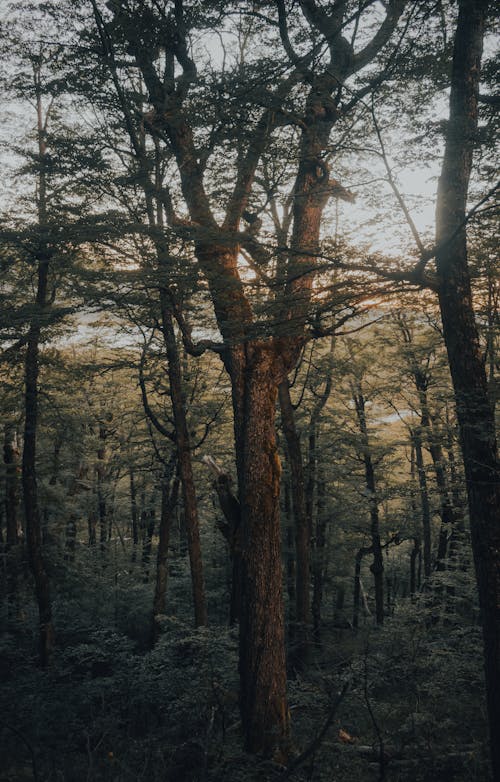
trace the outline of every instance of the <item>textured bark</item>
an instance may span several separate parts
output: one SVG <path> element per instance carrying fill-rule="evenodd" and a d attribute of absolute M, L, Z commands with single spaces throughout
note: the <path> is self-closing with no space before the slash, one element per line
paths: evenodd
<path fill-rule="evenodd" d="M 439 299 L 445 340 L 456 399 L 456 405 L 467 488 L 472 543 L 482 620 L 487 698 L 494 779 L 500 779 L 500 474 L 493 413 L 489 400 L 487 378 L 473 310 L 467 255 L 465 212 L 474 141 L 477 128 L 477 101 L 485 17 L 488 6 L 486 0 L 461 0 L 454 45 L 450 100 L 450 111 L 443 164 L 438 190 L 436 239 L 437 247 L 436 261 L 439 280 Z"/>
<path fill-rule="evenodd" d="M 194 617 L 196 626 L 206 625 L 207 621 L 205 594 L 196 492 L 192 467 L 190 437 L 186 417 L 185 401 L 182 386 L 180 359 L 167 290 L 161 289 L 160 294 L 162 329 L 167 355 L 170 392 L 175 429 L 175 437 L 180 479 L 181 479 L 184 514 L 187 536 L 193 596 Z"/>
<path fill-rule="evenodd" d="M 244 394 L 244 427 L 237 437 L 243 448 L 241 494 L 240 498 L 242 534 L 242 608 L 240 622 L 240 668 L 241 686 L 240 699 L 247 750 L 271 755 L 279 745 L 284 746 L 288 733 L 288 714 L 286 694 L 286 673 L 284 623 L 282 596 L 281 540 L 279 498 L 281 468 L 277 450 L 275 427 L 275 410 L 278 382 L 276 378 L 276 356 L 273 350 L 262 344 L 246 344 L 247 361 Z"/>

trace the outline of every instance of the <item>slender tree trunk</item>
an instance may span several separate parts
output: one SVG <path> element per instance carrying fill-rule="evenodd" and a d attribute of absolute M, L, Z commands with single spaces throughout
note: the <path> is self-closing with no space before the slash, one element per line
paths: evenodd
<path fill-rule="evenodd" d="M 422 515 L 423 558 L 424 566 L 424 575 L 426 579 L 430 577 L 432 568 L 431 555 L 431 547 L 432 543 L 431 532 L 431 519 L 430 508 L 427 484 L 427 479 L 423 457 L 421 433 L 419 429 L 415 429 L 412 433 L 412 441 L 415 453 L 415 460 L 418 478 Z"/>
<path fill-rule="evenodd" d="M 287 456 L 290 468 L 290 477 L 292 504 L 295 526 L 295 573 L 296 579 L 295 602 L 295 622 L 293 668 L 302 669 L 306 661 L 308 642 L 308 629 L 310 621 L 310 523 L 306 513 L 303 461 L 300 437 L 296 429 L 294 411 L 290 395 L 288 380 L 286 378 L 279 386 L 279 397 L 282 427 L 285 435 Z"/>
<path fill-rule="evenodd" d="M 313 590 L 312 609 L 314 636 L 316 643 L 319 643 L 321 639 L 321 610 L 323 595 L 323 585 L 325 573 L 326 534 L 327 522 L 325 497 L 326 499 L 326 488 L 322 470 L 318 478 L 317 492 L 317 513 L 313 557 Z"/>
<path fill-rule="evenodd" d="M 190 437 L 186 417 L 185 403 L 182 385 L 180 358 L 174 328 L 168 293 L 165 289 L 160 289 L 162 328 L 167 355 L 170 391 L 175 429 L 175 435 L 182 491 L 184 514 L 187 535 L 192 585 L 195 622 L 197 627 L 207 624 L 207 619 L 198 512 L 195 484 L 192 467 Z"/>
<path fill-rule="evenodd" d="M 42 540 L 41 521 L 38 500 L 36 460 L 36 441 L 38 418 L 38 384 L 39 368 L 40 320 L 46 299 L 48 272 L 48 260 L 38 260 L 38 279 L 36 300 L 37 312 L 30 326 L 27 345 L 25 364 L 25 421 L 22 466 L 22 476 L 23 494 L 26 525 L 26 538 L 30 567 L 34 578 L 39 614 L 39 635 L 40 661 L 43 667 L 49 664 L 55 643 L 49 580 L 42 550 Z"/>
<path fill-rule="evenodd" d="M 75 562 L 76 537 L 77 533 L 77 521 L 78 519 L 75 513 L 71 513 L 68 517 L 66 525 L 65 538 L 65 552 L 64 557 L 65 561 L 71 562 Z"/>
<path fill-rule="evenodd" d="M 468 497 L 472 545 L 482 618 L 486 687 L 494 779 L 500 779 L 500 595 L 500 474 L 493 413 L 490 403 L 485 368 L 474 315 L 467 258 L 466 232 L 464 220 L 474 141 L 477 128 L 477 101 L 485 18 L 488 7 L 486 0 L 460 0 L 453 59 L 450 100 L 450 112 L 443 164 L 438 190 L 437 213 L 437 248 L 436 261 L 439 280 L 439 299 L 445 339 L 455 394 Z"/>
<path fill-rule="evenodd" d="M 357 551 L 355 559 L 354 587 L 353 594 L 353 629 L 356 630 L 359 624 L 359 610 L 362 592 L 361 575 L 361 566 L 363 557 L 373 552 L 372 546 L 368 547 L 362 547 Z"/>
<path fill-rule="evenodd" d="M 283 502 L 286 525 L 286 563 L 287 585 L 287 590 L 290 612 L 295 611 L 296 576 L 295 575 L 295 558 L 294 554 L 295 548 L 294 521 L 292 516 L 291 497 L 290 482 L 288 478 L 284 482 L 284 498 Z M 292 629 L 293 623 L 293 616 L 289 626 Z M 294 633 L 290 633 L 292 641 Z"/>
<path fill-rule="evenodd" d="M 217 493 L 221 509 L 224 515 L 225 521 L 217 524 L 228 544 L 232 569 L 231 582 L 229 623 L 231 627 L 239 621 L 241 604 L 241 511 L 239 502 L 233 492 L 233 483 L 231 475 L 219 466 L 212 457 L 205 456 L 203 460 L 215 474 L 215 479 L 213 485 Z"/>
<path fill-rule="evenodd" d="M 148 511 L 146 516 L 145 533 L 143 541 L 142 556 L 142 567 L 143 573 L 142 577 L 143 583 L 149 583 L 149 576 L 153 538 L 155 525 L 156 515 L 154 507 L 151 507 Z M 151 502 L 155 501 L 152 497 Z"/>
<path fill-rule="evenodd" d="M 6 525 L 6 544 L 8 548 L 16 545 L 18 541 L 18 518 L 19 496 L 19 481 L 18 477 L 19 465 L 19 450 L 17 440 L 17 435 L 15 427 L 6 425 L 5 429 L 4 450 L 5 478 L 5 503 Z"/>
<path fill-rule="evenodd" d="M 107 440 L 109 433 L 109 429 L 107 423 L 112 420 L 112 413 L 106 414 L 106 422 L 102 421 L 99 422 L 99 446 L 97 452 L 97 462 L 96 466 L 97 484 L 97 505 L 99 524 L 99 537 L 101 556 L 105 556 L 108 539 L 108 512 L 106 498 L 106 482 Z"/>
<path fill-rule="evenodd" d="M 438 541 L 438 546 L 436 560 L 436 567 L 440 570 L 444 570 L 449 538 L 453 531 L 456 523 L 455 514 L 450 497 L 443 450 L 440 440 L 434 428 L 429 409 L 427 393 L 427 384 L 422 382 L 422 376 L 417 374 L 415 378 L 417 390 L 419 392 L 421 409 L 421 426 L 426 435 L 429 451 L 432 459 L 441 506 L 441 526 Z"/>
<path fill-rule="evenodd" d="M 413 596 L 417 590 L 417 562 L 421 549 L 421 542 L 419 537 L 414 537 L 414 544 L 410 556 L 410 596 Z"/>
<path fill-rule="evenodd" d="M 158 641 L 159 631 L 159 618 L 166 612 L 166 597 L 168 578 L 168 553 L 172 524 L 174 519 L 173 512 L 178 498 L 179 478 L 175 476 L 170 487 L 170 464 L 165 470 L 161 488 L 161 507 L 158 540 L 155 589 L 153 601 L 152 622 L 152 646 Z"/>
<path fill-rule="evenodd" d="M 384 569 L 382 549 L 380 537 L 379 512 L 376 491 L 375 473 L 369 444 L 365 410 L 365 400 L 358 383 L 354 399 L 362 441 L 366 488 L 369 494 L 371 550 L 373 555 L 373 559 L 370 569 L 374 577 L 376 616 L 376 621 L 379 626 L 384 623 Z"/>
<path fill-rule="evenodd" d="M 97 542 L 97 535 L 96 531 L 97 523 L 97 518 L 95 512 L 92 510 L 89 515 L 87 520 L 88 532 L 88 543 L 89 547 L 95 547 Z"/>
<path fill-rule="evenodd" d="M 139 524 L 138 519 L 137 496 L 137 492 L 135 482 L 135 477 L 132 469 L 130 469 L 130 501 L 131 509 L 132 543 L 132 554 L 131 559 L 132 563 L 135 563 L 137 558 L 137 551 L 139 540 Z"/>

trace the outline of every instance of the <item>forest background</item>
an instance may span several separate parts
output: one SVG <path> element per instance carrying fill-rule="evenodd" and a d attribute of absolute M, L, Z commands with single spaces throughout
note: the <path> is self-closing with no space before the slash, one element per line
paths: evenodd
<path fill-rule="evenodd" d="M 4 444 L 0 487 L 2 662 L 0 729 L 4 780 L 238 780 L 253 779 L 500 780 L 500 489 L 495 417 L 498 397 L 499 275 L 497 254 L 497 17 L 485 0 L 450 2 L 277 0 L 231 3 L 144 0 L 2 4 L 3 102 L 0 270 L 1 410 Z"/>

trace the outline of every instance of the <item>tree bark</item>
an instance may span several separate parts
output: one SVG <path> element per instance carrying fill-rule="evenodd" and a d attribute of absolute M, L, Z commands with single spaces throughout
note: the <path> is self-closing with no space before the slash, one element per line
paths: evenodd
<path fill-rule="evenodd" d="M 206 625 L 207 619 L 198 512 L 195 484 L 192 467 L 190 437 L 186 417 L 185 403 L 183 391 L 180 360 L 168 293 L 165 289 L 160 289 L 161 320 L 162 329 L 167 355 L 169 384 L 175 430 L 175 437 L 182 491 L 184 514 L 187 536 L 193 595 L 195 626 Z"/>
<path fill-rule="evenodd" d="M 281 468 L 277 450 L 275 426 L 275 408 L 278 386 L 283 376 L 276 378 L 276 351 L 264 343 L 248 343 L 245 347 L 246 363 L 244 384 L 233 389 L 237 405 L 242 404 L 241 429 L 236 430 L 237 449 L 241 447 L 240 466 L 240 495 L 242 538 L 242 607 L 240 621 L 240 645 L 239 666 L 241 686 L 240 703 L 247 750 L 271 755 L 279 747 L 284 748 L 287 741 L 289 721 L 286 694 L 286 671 L 282 579 L 280 515 L 279 498 Z"/>
<path fill-rule="evenodd" d="M 450 100 L 450 111 L 442 171 L 438 188 L 436 237 L 437 245 L 436 262 L 439 281 L 439 299 L 444 335 L 454 389 L 467 489 L 472 545 L 482 619 L 486 688 L 494 779 L 500 779 L 500 475 L 493 413 L 490 403 L 485 368 L 473 309 L 467 255 L 465 213 L 474 141 L 477 129 L 477 102 L 485 18 L 488 7 L 486 0 L 460 0 L 453 58 Z"/>

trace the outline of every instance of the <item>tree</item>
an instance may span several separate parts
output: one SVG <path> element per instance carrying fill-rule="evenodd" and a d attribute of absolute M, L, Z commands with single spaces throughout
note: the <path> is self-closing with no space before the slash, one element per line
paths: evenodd
<path fill-rule="evenodd" d="M 485 0 L 461 0 L 455 37 L 451 80 L 450 107 L 444 156 L 438 190 L 436 218 L 436 266 L 439 280 L 438 293 L 445 340 L 455 394 L 461 445 L 465 470 L 473 551 L 482 617 L 486 686 L 494 777 L 500 779 L 500 620 L 498 614 L 500 599 L 500 470 L 493 412 L 490 401 L 483 354 L 480 345 L 473 307 L 467 252 L 466 206 L 475 137 L 477 129 L 479 82 L 484 30 L 489 6 Z"/>
<path fill-rule="evenodd" d="M 274 421 L 277 390 L 297 361 L 301 349 L 313 291 L 311 257 L 318 249 L 322 213 L 329 199 L 338 192 L 351 197 L 331 176 L 325 155 L 333 126 L 348 108 L 340 108 L 343 85 L 348 78 L 370 63 L 387 44 L 403 11 L 404 3 L 394 0 L 387 5 L 386 18 L 368 43 L 355 52 L 355 40 L 349 41 L 343 31 L 350 20 L 346 2 L 337 2 L 329 12 L 314 2 L 300 2 L 301 13 L 289 21 L 284 2 L 273 3 L 274 19 L 286 57 L 281 65 L 284 75 L 277 77 L 274 62 L 264 59 L 258 71 L 242 63 L 220 83 L 207 77 L 204 97 L 199 91 L 202 84 L 189 43 L 189 29 L 211 29 L 217 14 L 209 5 L 200 12 L 180 1 L 161 9 L 144 1 L 134 12 L 128 5 L 109 3 L 113 16 L 106 23 L 95 1 L 93 6 L 105 61 L 110 65 L 115 45 L 126 52 L 143 76 L 152 109 L 141 119 L 150 134 L 173 151 L 183 200 L 190 217 L 184 233 L 193 240 L 196 257 L 209 288 L 222 341 L 218 349 L 231 380 L 242 536 L 242 609 L 240 617 L 241 709 L 247 749 L 269 753 L 285 742 L 288 730 L 281 579 L 279 509 L 280 466 L 277 453 Z M 258 168 L 272 135 L 282 127 L 298 127 L 292 233 L 285 278 L 278 281 L 282 293 L 266 319 L 261 319 L 240 273 L 239 251 L 242 245 L 256 263 L 272 260 L 250 229 L 241 231 L 239 223 L 249 215 Z M 222 221 L 210 195 L 207 164 L 212 151 L 235 140 L 237 154 Z M 194 122 L 200 103 L 208 106 L 221 89 L 229 89 L 228 117 L 215 115 L 210 138 Z M 323 56 L 315 44 L 306 48 L 296 23 L 307 25 L 312 39 L 320 39 L 328 54 Z M 250 7 L 246 10 L 267 36 L 274 28 Z M 243 104 L 237 96 L 251 75 L 252 85 Z M 296 33 L 304 52 L 298 55 L 293 46 L 292 28 Z M 372 88 L 370 80 L 358 89 L 363 95 Z M 359 93 L 349 100 L 349 109 L 358 103 Z M 260 108 L 265 83 L 266 107 Z M 203 135 L 207 156 L 199 147 Z M 158 61 L 158 46 L 166 48 Z M 131 110 L 126 123 L 136 121 Z"/>

